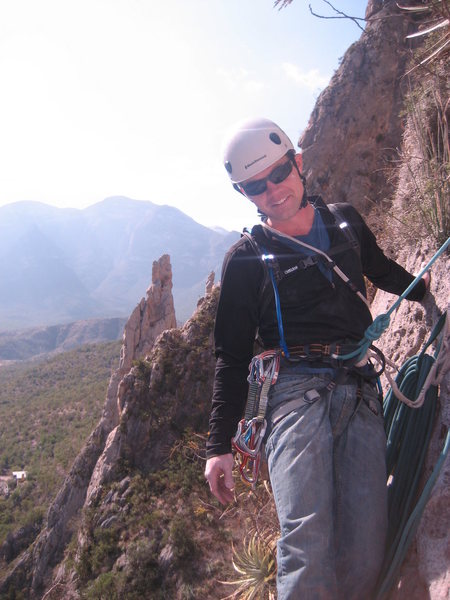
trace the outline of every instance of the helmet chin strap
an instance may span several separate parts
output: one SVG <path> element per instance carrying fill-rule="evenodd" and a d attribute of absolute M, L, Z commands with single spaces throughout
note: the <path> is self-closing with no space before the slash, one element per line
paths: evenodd
<path fill-rule="evenodd" d="M 300 210 L 301 209 L 306 207 L 308 203 L 306 189 L 306 180 L 302 175 L 303 187 L 303 194 L 300 206 Z"/>
<path fill-rule="evenodd" d="M 292 160 L 294 164 L 300 178 L 302 182 L 303 188 L 303 193 L 301 203 L 300 205 L 299 210 L 306 207 L 308 202 L 307 203 L 306 182 L 306 178 L 302 175 L 294 158 L 290 159 Z"/>

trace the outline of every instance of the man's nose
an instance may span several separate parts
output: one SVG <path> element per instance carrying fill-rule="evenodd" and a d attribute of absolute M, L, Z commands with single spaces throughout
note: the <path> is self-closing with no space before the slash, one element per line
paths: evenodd
<path fill-rule="evenodd" d="M 266 181 L 267 192 L 265 193 L 270 193 L 277 189 L 279 184 L 273 182 L 269 180 Z"/>

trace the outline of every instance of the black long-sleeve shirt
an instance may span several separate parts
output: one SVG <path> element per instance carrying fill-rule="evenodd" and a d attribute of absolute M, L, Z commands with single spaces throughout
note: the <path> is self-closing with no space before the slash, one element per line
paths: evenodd
<path fill-rule="evenodd" d="M 244 409 L 248 387 L 247 379 L 249 363 L 253 355 L 255 336 L 257 331 L 265 349 L 279 347 L 279 336 L 274 297 L 264 303 L 262 289 L 265 276 L 263 265 L 247 238 L 243 237 L 231 247 L 224 259 L 221 282 L 221 289 L 215 325 L 215 352 L 217 357 L 207 453 L 208 457 L 231 452 L 231 440 Z M 364 302 L 334 272 L 328 278 L 317 265 L 304 269 L 298 269 L 285 276 L 278 284 L 284 331 L 288 347 L 313 343 L 325 343 L 341 341 L 358 342 L 372 321 L 370 311 Z M 330 248 L 327 252 L 362 294 L 366 294 L 363 274 L 378 288 L 399 295 L 406 289 L 414 277 L 394 261 L 386 257 L 377 244 L 375 237 L 357 211 L 350 204 L 342 204 L 340 209 L 359 240 L 359 252 L 350 248 L 346 237 L 337 225 L 333 216 L 319 198 L 309 198 L 320 214 L 330 240 Z M 276 256 L 282 271 L 287 271 L 299 262 L 299 253 L 288 247 L 278 237 L 262 226 L 256 226 L 252 232 L 260 245 Z M 425 285 L 422 280 L 408 295 L 408 300 L 420 300 L 426 292 Z"/>

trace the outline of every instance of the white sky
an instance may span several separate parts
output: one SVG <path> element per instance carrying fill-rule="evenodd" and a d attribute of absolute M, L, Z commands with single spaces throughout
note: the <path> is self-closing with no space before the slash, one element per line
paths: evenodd
<path fill-rule="evenodd" d="M 265 116 L 279 123 L 296 144 L 320 91 L 326 86 L 346 48 L 360 36 L 360 31 L 350 20 L 321 20 L 309 14 L 308 3 L 320 14 L 331 14 L 323 0 L 297 0 L 279 12 L 270 0 L 0 0 L 0 205 L 23 200 L 33 200 L 62 207 L 84 207 L 115 195 L 176 206 L 204 225 L 238 229 L 255 221 L 255 209 L 230 186 L 220 158 L 224 133 L 234 123 L 244 117 Z M 366 3 L 362 0 L 333 0 L 336 6 L 354 16 L 363 17 Z"/>

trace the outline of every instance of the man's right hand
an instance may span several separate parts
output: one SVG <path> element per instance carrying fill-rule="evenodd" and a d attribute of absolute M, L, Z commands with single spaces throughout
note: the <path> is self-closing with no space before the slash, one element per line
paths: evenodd
<path fill-rule="evenodd" d="M 216 456 L 215 456 L 207 460 L 205 470 L 205 477 L 209 484 L 210 489 L 214 496 L 218 499 L 221 504 L 226 505 L 234 500 L 234 482 L 232 472 L 234 461 L 233 456 L 232 453 Z"/>

